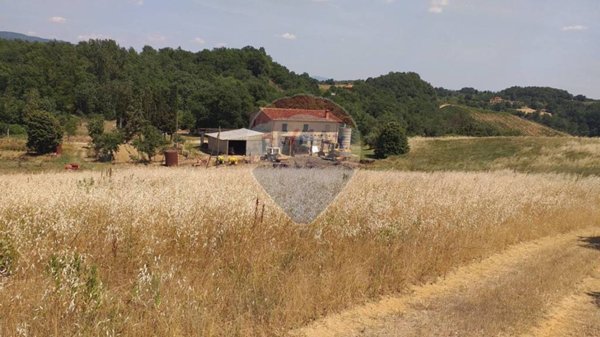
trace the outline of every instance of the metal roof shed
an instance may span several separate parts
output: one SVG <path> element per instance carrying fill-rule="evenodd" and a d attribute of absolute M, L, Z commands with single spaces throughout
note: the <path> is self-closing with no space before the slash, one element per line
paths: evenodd
<path fill-rule="evenodd" d="M 247 155 L 265 155 L 266 145 L 263 139 L 265 135 L 264 133 L 243 128 L 241 129 L 231 130 L 227 131 L 210 133 L 206 135 L 208 139 L 208 148 L 211 154 Z"/>

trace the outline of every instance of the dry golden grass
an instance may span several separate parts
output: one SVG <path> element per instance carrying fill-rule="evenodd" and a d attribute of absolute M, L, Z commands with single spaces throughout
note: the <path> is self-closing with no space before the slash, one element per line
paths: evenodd
<path fill-rule="evenodd" d="M 597 269 L 595 274 L 583 280 L 575 289 L 574 293 L 564 298 L 554 307 L 550 311 L 546 318 L 542 320 L 529 332 L 523 335 L 523 337 L 595 337 L 600 336 L 600 292 L 596 291 L 600 288 L 600 269 Z"/>
<path fill-rule="evenodd" d="M 445 281 L 441 281 L 440 291 L 432 296 L 417 296 L 409 300 L 409 304 L 402 313 L 386 318 L 374 328 L 365 329 L 364 336 L 466 336 L 519 336 L 529 330 L 560 302 L 562 298 L 572 293 L 580 281 L 593 274 L 600 252 L 580 246 L 577 236 L 569 234 L 541 239 L 535 246 L 519 251 L 510 250 L 508 256 L 500 256 L 498 261 L 485 261 L 479 266 L 485 270 L 485 275 L 475 275 L 465 272 L 458 280 L 457 284 L 444 287 Z M 563 336 L 566 334 L 555 332 L 544 336 Z M 548 321 L 544 321 L 541 326 L 546 327 L 550 325 Z M 598 233 L 589 229 L 585 234 Z"/>
<path fill-rule="evenodd" d="M 513 243 L 600 224 L 600 178 L 563 175 L 526 175 L 503 171 L 492 173 L 444 173 L 356 172 L 333 204 L 310 225 L 295 225 L 268 197 L 247 168 L 219 169 L 197 169 L 135 168 L 116 171 L 111 177 L 97 172 L 46 173 L 37 175 L 0 176 L 0 262 L 6 270 L 0 278 L 0 335 L 59 336 L 69 335 L 138 336 L 222 335 L 226 336 L 281 335 L 324 315 L 429 280 L 467 262 L 492 254 Z M 266 207 L 262 223 L 256 211 L 256 198 Z M 318 193 L 307 181 L 305 193 Z"/>
<path fill-rule="evenodd" d="M 518 131 L 520 135 L 525 136 L 568 136 L 568 134 L 564 133 L 543 125 L 511 114 L 505 113 L 481 112 L 473 110 L 471 115 L 477 120 L 495 126 L 501 130 L 511 130 Z"/>
<path fill-rule="evenodd" d="M 0 137 L 0 153 L 5 151 L 18 152 L 23 152 L 27 151 L 26 144 L 27 139 L 23 137 Z"/>

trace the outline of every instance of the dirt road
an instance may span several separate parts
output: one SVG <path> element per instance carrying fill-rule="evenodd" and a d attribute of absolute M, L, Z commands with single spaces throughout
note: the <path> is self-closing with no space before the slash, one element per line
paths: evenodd
<path fill-rule="evenodd" d="M 328 317 L 300 330 L 291 332 L 295 336 L 534 336 L 600 336 L 600 229 L 591 229 L 524 243 L 477 263 L 461 268 L 433 284 L 415 287 L 404 295 L 384 299 L 379 302 L 362 306 Z"/>

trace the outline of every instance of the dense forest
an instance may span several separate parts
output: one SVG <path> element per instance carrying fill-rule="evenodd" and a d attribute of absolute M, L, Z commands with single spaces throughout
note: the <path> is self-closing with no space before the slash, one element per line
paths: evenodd
<path fill-rule="evenodd" d="M 279 97 L 300 93 L 319 94 L 318 83 L 307 74 L 299 75 L 274 62 L 263 49 L 248 47 L 237 49 L 222 48 L 194 53 L 178 49 L 167 48 L 156 50 L 146 45 L 141 52 L 120 47 L 113 40 L 92 40 L 75 45 L 63 42 L 34 43 L 19 41 L 0 40 L 0 123 L 15 125 L 23 124 L 24 112 L 37 109 L 49 111 L 59 116 L 68 115 L 82 116 L 101 115 L 106 119 L 117 120 L 119 126 L 124 127 L 139 119 L 146 120 L 165 133 L 172 133 L 175 129 L 179 113 L 183 122 L 194 121 L 196 127 L 217 127 L 230 128 L 248 126 L 249 114 L 259 107 Z"/>
<path fill-rule="evenodd" d="M 325 91 L 319 91 L 319 82 L 306 74 L 297 74 L 277 63 L 261 48 L 246 47 L 241 49 L 218 48 L 195 53 L 179 49 L 165 48 L 157 50 L 146 45 L 141 52 L 121 47 L 113 40 L 92 40 L 76 44 L 54 41 L 46 43 L 0 40 L 0 128 L 15 133 L 23 132 L 24 116 L 30 111 L 43 110 L 56 115 L 63 124 L 68 124 L 71 116 L 87 117 L 98 116 L 112 120 L 128 134 L 134 134 L 146 121 L 164 133 L 172 133 L 176 128 L 211 127 L 235 128 L 247 126 L 251 114 L 276 99 L 300 93 L 325 96 L 350 111 L 366 141 L 372 141 L 386 121 L 398 122 L 411 135 L 436 136 L 451 134 L 482 136 L 502 135 L 501 131 L 480 124 L 463 109 L 439 109 L 440 104 L 450 103 L 513 113 L 576 135 L 600 136 L 600 103 L 559 89 L 513 87 L 497 93 L 466 88 L 456 91 L 433 87 L 414 73 L 391 73 L 375 78 L 352 81 L 352 88 L 332 86 Z M 537 113 L 524 113 L 516 110 L 524 105 L 536 109 Z M 499 95 L 503 101 L 492 104 L 490 99 Z"/>

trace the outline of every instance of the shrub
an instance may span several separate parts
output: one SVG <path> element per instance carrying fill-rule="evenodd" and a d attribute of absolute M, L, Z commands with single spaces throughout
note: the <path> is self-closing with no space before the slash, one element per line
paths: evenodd
<path fill-rule="evenodd" d="M 0 134 L 1 136 L 10 135 L 25 135 L 27 132 L 25 128 L 21 125 L 17 124 L 11 124 L 1 123 L 0 121 Z"/>
<path fill-rule="evenodd" d="M 87 125 L 88 133 L 94 142 L 94 138 L 98 137 L 104 133 L 104 121 L 103 117 L 99 115 L 95 115 L 89 120 Z"/>
<path fill-rule="evenodd" d="M 49 295 L 55 297 L 56 302 L 69 303 L 62 308 L 66 309 L 66 313 L 79 312 L 93 312 L 101 303 L 103 292 L 103 285 L 100 279 L 97 266 L 89 264 L 86 257 L 76 252 L 69 252 L 64 254 L 52 254 L 47 264 L 46 269 L 54 284 L 54 291 Z M 58 307 L 54 310 L 60 310 Z"/>
<path fill-rule="evenodd" d="M 31 150 L 37 153 L 42 154 L 53 152 L 62 141 L 63 131 L 58 120 L 50 113 L 46 111 L 38 110 L 28 114 L 25 120 L 28 136 L 27 147 Z"/>
<path fill-rule="evenodd" d="M 77 132 L 77 127 L 79 123 L 79 119 L 76 117 L 68 114 L 64 114 L 59 117 L 61 123 L 68 137 L 75 136 Z"/>
<path fill-rule="evenodd" d="M 399 124 L 395 122 L 388 122 L 381 130 L 375 141 L 375 156 L 378 158 L 385 158 L 390 155 L 395 155 L 404 154 L 409 152 L 409 146 L 407 137 L 405 132 Z"/>
<path fill-rule="evenodd" d="M 147 125 L 143 127 L 138 139 L 133 141 L 133 145 L 137 150 L 139 152 L 147 155 L 149 161 L 151 161 L 153 156 L 154 156 L 159 148 L 166 144 L 166 143 L 160 131 L 155 127 L 151 125 Z"/>
<path fill-rule="evenodd" d="M 118 149 L 119 145 L 123 142 L 123 138 L 122 134 L 118 131 L 111 131 L 113 132 L 103 133 L 101 135 L 97 135 L 93 140 L 94 149 L 99 160 L 102 161 L 112 161 L 114 158 L 114 154 Z"/>

